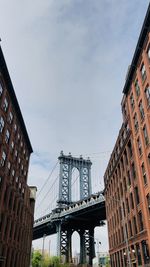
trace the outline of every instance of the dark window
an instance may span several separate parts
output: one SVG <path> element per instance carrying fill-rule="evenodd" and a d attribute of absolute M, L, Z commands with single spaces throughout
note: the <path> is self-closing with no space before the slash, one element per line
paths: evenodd
<path fill-rule="evenodd" d="M 149 252 L 148 245 L 144 239 L 142 242 L 142 249 L 144 261 L 145 265 L 146 264 L 150 262 L 149 259 Z"/>
<path fill-rule="evenodd" d="M 141 167 L 142 171 L 143 178 L 144 184 L 147 184 L 147 178 L 145 169 L 144 162 L 143 162 Z"/>
<path fill-rule="evenodd" d="M 139 108 L 141 120 L 145 119 L 144 118 L 144 107 L 143 109 L 142 99 L 139 104 Z"/>
<path fill-rule="evenodd" d="M 131 166 L 131 171 L 133 179 L 137 178 L 136 177 L 136 173 L 134 161 Z"/>
<path fill-rule="evenodd" d="M 149 141 L 147 130 L 146 125 L 143 127 L 143 132 L 144 136 L 145 144 L 148 145 Z"/>
<path fill-rule="evenodd" d="M 138 80 L 136 80 L 135 85 L 135 89 L 137 97 L 140 95 L 140 89 L 139 85 Z"/>
<path fill-rule="evenodd" d="M 143 218 L 141 210 L 138 214 L 139 224 L 139 228 L 141 232 L 144 228 L 143 219 Z"/>
<path fill-rule="evenodd" d="M 150 165 L 150 152 L 148 155 L 148 161 Z"/>
<path fill-rule="evenodd" d="M 129 141 L 128 144 L 128 148 L 130 157 L 132 157 L 133 153 L 132 152 L 132 148 L 131 141 Z"/>
<path fill-rule="evenodd" d="M 130 97 L 130 102 L 132 110 L 133 110 L 135 105 L 134 102 L 133 92 Z"/>
<path fill-rule="evenodd" d="M 150 194 L 148 193 L 146 197 L 147 199 L 147 205 L 149 213 L 150 215 Z"/>
<path fill-rule="evenodd" d="M 126 193 L 127 189 L 126 178 L 124 177 L 123 183 L 124 185 L 124 190 Z"/>
<path fill-rule="evenodd" d="M 124 153 L 125 161 L 126 165 L 128 165 L 128 161 L 127 152 L 126 149 Z"/>
<path fill-rule="evenodd" d="M 132 191 L 130 194 L 130 198 L 131 208 L 134 209 L 134 204 Z"/>
<path fill-rule="evenodd" d="M 138 230 L 137 232 L 137 228 L 136 217 L 134 215 L 133 219 L 134 231 L 135 234 L 137 234 Z"/>
<path fill-rule="evenodd" d="M 143 63 L 140 70 L 141 70 L 141 74 L 142 80 L 143 82 L 146 78 L 146 71 L 144 63 Z"/>
<path fill-rule="evenodd" d="M 139 244 L 136 244 L 136 253 L 138 261 L 138 265 L 142 265 L 141 254 L 140 248 Z"/>
<path fill-rule="evenodd" d="M 141 157 L 142 151 L 142 147 L 141 142 L 139 137 L 138 136 L 137 142 L 139 154 Z"/>
<path fill-rule="evenodd" d="M 126 207 L 129 214 L 130 211 L 129 204 L 128 197 L 126 200 Z"/>
<path fill-rule="evenodd" d="M 138 191 L 138 189 L 137 185 L 134 189 L 136 202 L 137 206 L 140 202 L 139 193 Z"/>
<path fill-rule="evenodd" d="M 129 221 L 129 226 L 130 236 L 134 235 L 133 234 L 132 229 L 132 225 L 130 219 Z"/>
<path fill-rule="evenodd" d="M 131 182 L 130 173 L 128 170 L 127 174 L 128 178 L 128 186 L 131 186 Z"/>
<path fill-rule="evenodd" d="M 135 131 L 138 131 L 139 126 L 138 123 L 137 114 L 136 112 L 133 118 L 134 122 L 134 125 Z"/>

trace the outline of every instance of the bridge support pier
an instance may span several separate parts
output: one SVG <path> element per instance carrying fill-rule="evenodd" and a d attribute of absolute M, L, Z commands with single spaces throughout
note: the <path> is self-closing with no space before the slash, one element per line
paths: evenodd
<path fill-rule="evenodd" d="M 82 264 L 87 263 L 91 265 L 92 265 L 92 260 L 95 256 L 94 239 L 94 229 L 93 227 L 86 230 L 80 230 L 80 263 Z"/>
<path fill-rule="evenodd" d="M 72 262 L 72 241 L 71 243 L 72 230 L 70 229 L 63 229 L 61 225 L 61 224 L 62 223 L 58 224 L 57 229 L 57 254 L 58 256 L 62 256 L 64 261 L 70 263 Z"/>

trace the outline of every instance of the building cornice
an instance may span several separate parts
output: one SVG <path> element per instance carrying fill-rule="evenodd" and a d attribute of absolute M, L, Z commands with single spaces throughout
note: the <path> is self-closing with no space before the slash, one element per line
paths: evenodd
<path fill-rule="evenodd" d="M 7 89 L 12 101 L 14 105 L 15 110 L 18 116 L 18 119 L 22 128 L 22 130 L 24 134 L 25 139 L 27 143 L 28 148 L 30 153 L 34 152 L 33 151 L 28 134 L 26 128 L 18 102 L 16 96 L 13 86 L 8 70 L 4 56 L 0 45 L 0 70 L 3 76 L 6 83 Z"/>

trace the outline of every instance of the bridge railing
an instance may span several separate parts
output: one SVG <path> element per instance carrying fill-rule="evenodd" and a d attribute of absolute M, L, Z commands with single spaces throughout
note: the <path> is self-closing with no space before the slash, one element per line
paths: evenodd
<path fill-rule="evenodd" d="M 34 226 L 35 227 L 44 223 L 51 221 L 58 220 L 65 216 L 66 215 L 70 214 L 89 207 L 97 204 L 98 203 L 105 201 L 105 199 L 103 193 L 104 192 L 99 192 L 95 194 L 93 194 L 89 197 L 71 204 L 61 209 L 59 208 L 57 208 L 50 213 L 36 220 L 35 219 Z"/>

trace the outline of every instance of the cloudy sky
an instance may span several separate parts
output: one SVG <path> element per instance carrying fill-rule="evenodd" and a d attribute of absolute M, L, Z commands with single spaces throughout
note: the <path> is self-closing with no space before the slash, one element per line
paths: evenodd
<path fill-rule="evenodd" d="M 120 104 L 122 97 L 122 91 L 128 66 L 131 61 L 149 1 L 145 0 L 45 0 L 19 1 L 0 0 L 1 5 L 0 30 L 1 44 L 15 90 L 23 115 L 32 144 L 34 152 L 31 158 L 28 183 L 41 188 L 56 163 L 61 149 L 66 155 L 70 152 L 74 155 L 90 156 L 93 163 L 92 178 L 93 192 L 103 189 L 103 176 L 109 157 L 114 145 L 122 121 Z M 50 193 L 46 198 L 46 203 L 41 203 L 42 199 L 58 173 L 58 165 L 50 180 L 37 199 L 36 217 L 42 214 L 43 206 L 46 210 L 51 200 Z M 98 237 L 105 240 L 106 230 Z M 107 242 L 103 241 L 102 250 L 107 249 Z"/>

